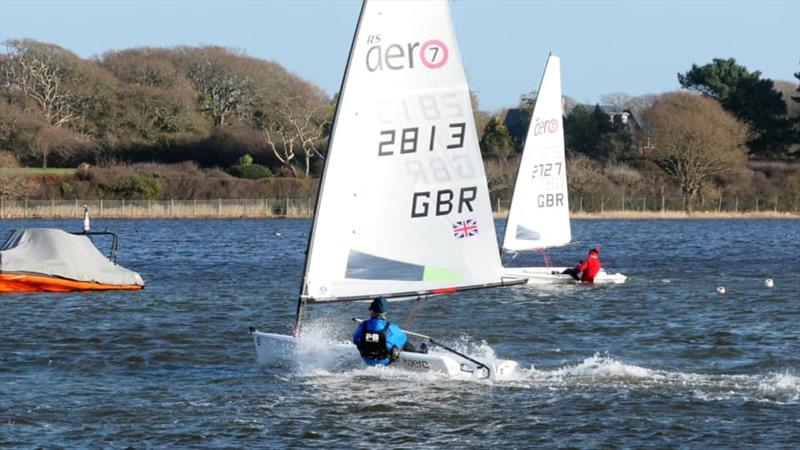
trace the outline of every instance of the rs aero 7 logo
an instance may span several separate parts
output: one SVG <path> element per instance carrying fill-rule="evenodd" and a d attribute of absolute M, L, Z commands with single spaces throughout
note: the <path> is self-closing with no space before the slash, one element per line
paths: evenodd
<path fill-rule="evenodd" d="M 437 39 L 430 39 L 423 42 L 403 43 L 383 43 L 381 34 L 367 36 L 367 44 L 370 46 L 367 51 L 365 61 L 367 69 L 371 72 L 382 71 L 396 71 L 408 69 L 414 69 L 421 66 L 430 69 L 438 69 L 444 66 L 449 58 L 449 50 L 445 43 Z"/>

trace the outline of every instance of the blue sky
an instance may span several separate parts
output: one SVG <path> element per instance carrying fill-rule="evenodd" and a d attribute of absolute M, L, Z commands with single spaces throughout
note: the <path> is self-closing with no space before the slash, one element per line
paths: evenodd
<path fill-rule="evenodd" d="M 800 69 L 800 0 L 568 1 L 453 0 L 451 4 L 457 34 L 471 88 L 477 91 L 482 109 L 492 110 L 516 105 L 521 95 L 537 88 L 548 52 L 561 56 L 564 93 L 583 102 L 597 103 L 604 94 L 623 92 L 633 95 L 678 90 L 676 74 L 688 70 L 694 62 L 702 66 L 716 57 L 732 57 L 751 70 L 759 70 L 767 78 L 795 81 L 792 74 Z M 338 90 L 361 3 L 357 1 L 274 1 L 152 0 L 80 1 L 0 0 L 0 40 L 26 37 L 59 45 L 87 58 L 112 50 L 142 46 L 219 45 L 242 50 L 251 56 L 276 61 L 303 78 L 319 85 L 330 94 Z"/>

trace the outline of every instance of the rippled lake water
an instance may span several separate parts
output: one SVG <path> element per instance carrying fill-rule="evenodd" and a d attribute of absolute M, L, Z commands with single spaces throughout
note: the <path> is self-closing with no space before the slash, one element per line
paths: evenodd
<path fill-rule="evenodd" d="M 290 370 L 257 366 L 247 326 L 283 333 L 291 328 L 310 221 L 304 220 L 178 221 L 96 221 L 95 228 L 107 227 L 121 235 L 119 263 L 142 273 L 148 287 L 140 292 L 1 295 L 0 304 L 0 447 L 354 447 L 514 447 L 797 448 L 800 438 L 800 220 L 573 221 L 574 246 L 550 251 L 553 264 L 572 265 L 582 258 L 587 248 L 600 243 L 605 267 L 629 275 L 625 285 L 600 287 L 566 286 L 543 289 L 520 287 L 472 292 L 432 299 L 423 306 L 412 328 L 475 354 L 517 360 L 523 369 L 514 380 L 499 382 L 455 380 L 388 369 L 356 367 L 344 370 L 305 367 Z M 306 332 L 346 340 L 353 327 L 350 317 L 364 314 L 365 304 L 314 306 L 307 313 Z M 78 230 L 79 221 L 16 221 L 0 220 L 0 236 L 17 227 L 50 226 Z M 391 318 L 402 320 L 413 304 L 392 303 Z M 541 255 L 519 255 L 513 265 L 541 265 Z M 763 285 L 766 278 L 775 279 L 772 290 Z"/>

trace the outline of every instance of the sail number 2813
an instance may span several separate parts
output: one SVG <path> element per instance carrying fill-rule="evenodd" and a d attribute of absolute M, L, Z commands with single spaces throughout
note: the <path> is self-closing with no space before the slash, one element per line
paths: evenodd
<path fill-rule="evenodd" d="M 396 154 L 405 154 L 416 153 L 419 148 L 430 151 L 434 151 L 436 142 L 437 129 L 436 125 L 432 125 L 428 128 L 412 127 L 397 130 L 393 129 L 384 130 L 380 131 L 381 140 L 378 145 L 378 156 L 390 156 Z M 446 140 L 446 149 L 452 149 L 463 148 L 465 136 L 466 123 L 462 122 L 458 123 L 450 123 L 447 127 L 445 138 Z"/>

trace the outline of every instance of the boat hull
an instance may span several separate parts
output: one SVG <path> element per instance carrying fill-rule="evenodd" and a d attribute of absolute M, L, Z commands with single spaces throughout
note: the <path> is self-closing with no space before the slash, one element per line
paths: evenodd
<path fill-rule="evenodd" d="M 348 343 L 325 343 L 323 348 L 318 345 L 307 345 L 302 339 L 284 335 L 251 331 L 259 364 L 295 364 L 304 356 L 331 358 L 337 363 L 363 364 L 355 345 Z M 440 373 L 453 377 L 501 380 L 510 378 L 517 368 L 517 362 L 510 360 L 480 361 L 490 368 L 487 370 L 454 354 L 435 351 L 427 353 L 402 352 L 392 367 L 419 373 Z"/>
<path fill-rule="evenodd" d="M 42 275 L 7 273 L 0 273 L 0 293 L 29 292 L 60 292 L 83 291 L 118 290 L 141 290 L 143 286 L 134 284 L 130 285 L 114 285 L 91 282 L 78 281 L 61 278 Z"/>
<path fill-rule="evenodd" d="M 527 279 L 527 284 L 579 284 L 580 281 L 575 280 L 572 276 L 560 273 L 567 269 L 566 267 L 518 267 L 513 268 L 503 268 L 503 276 L 511 278 L 523 278 Z M 622 284 L 627 280 L 627 276 L 620 273 L 609 273 L 602 269 L 594 279 L 594 284 Z"/>

